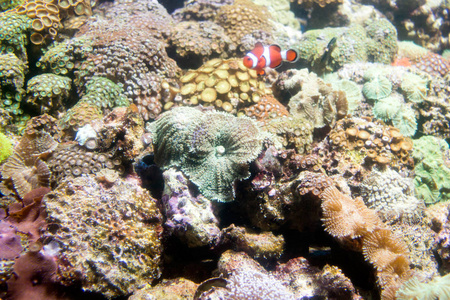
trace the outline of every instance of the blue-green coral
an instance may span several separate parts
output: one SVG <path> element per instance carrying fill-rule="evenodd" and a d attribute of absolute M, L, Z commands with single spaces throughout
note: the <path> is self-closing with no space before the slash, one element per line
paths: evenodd
<path fill-rule="evenodd" d="M 263 136 L 252 120 L 246 117 L 236 117 L 227 113 L 212 111 L 203 113 L 196 109 L 187 107 L 179 107 L 167 112 L 149 127 L 153 134 L 155 161 L 160 167 L 166 169 L 172 166 L 179 167 L 199 189 L 204 196 L 212 200 L 223 201 L 231 201 L 234 197 L 233 183 L 237 180 L 246 179 L 249 175 L 249 163 L 257 157 L 261 150 Z"/>
<path fill-rule="evenodd" d="M 417 197 L 423 199 L 426 204 L 432 204 L 441 201 L 446 201 L 450 200 L 450 168 L 445 164 L 444 155 L 445 152 L 449 151 L 449 146 L 446 141 L 432 136 L 424 136 L 414 141 L 414 145 L 412 154 L 415 164 L 415 176 L 414 181 Z"/>

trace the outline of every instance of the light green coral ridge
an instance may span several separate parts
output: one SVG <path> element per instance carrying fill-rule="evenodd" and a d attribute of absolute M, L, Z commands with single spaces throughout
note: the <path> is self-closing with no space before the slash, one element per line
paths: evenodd
<path fill-rule="evenodd" d="M 2 133 L 0 131 L 0 163 L 2 162 L 12 154 L 13 148 L 11 141 Z"/>
<path fill-rule="evenodd" d="M 429 205 L 435 203 L 450 200 L 450 169 L 445 165 L 444 155 L 448 155 L 449 147 L 446 141 L 432 136 L 425 136 L 414 141 L 414 146 L 412 155 L 415 162 L 415 176 L 414 181 L 416 192 L 416 196 L 421 199 L 424 199 L 425 203 Z"/>
<path fill-rule="evenodd" d="M 216 111 L 202 112 L 196 109 L 187 107 L 179 107 L 165 113 L 155 122 L 150 126 L 152 131 L 155 157 L 155 162 L 164 169 L 174 166 L 179 167 L 199 189 L 202 194 L 209 199 L 223 202 L 232 201 L 234 197 L 233 182 L 244 179 L 249 177 L 249 163 L 256 158 L 262 149 L 263 135 L 256 126 L 252 119 L 245 117 L 236 117 L 230 114 Z"/>
<path fill-rule="evenodd" d="M 316 29 L 305 32 L 296 47 L 299 51 L 299 58 L 304 61 L 308 62 L 312 67 L 321 71 L 334 71 L 341 67 L 346 63 L 359 62 L 376 62 L 385 64 L 389 64 L 393 59 L 397 53 L 398 46 L 397 41 L 397 32 L 394 26 L 386 19 L 371 20 L 367 22 L 364 27 L 360 25 L 354 25 L 347 27 Z M 331 48 L 327 56 L 323 56 L 325 50 L 333 38 L 337 39 L 335 43 Z"/>

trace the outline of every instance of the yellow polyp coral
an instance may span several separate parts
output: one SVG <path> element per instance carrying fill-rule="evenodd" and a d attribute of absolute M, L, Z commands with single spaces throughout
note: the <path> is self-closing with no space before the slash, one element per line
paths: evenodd
<path fill-rule="evenodd" d="M 248 68 L 243 65 L 242 59 L 234 58 L 229 60 L 215 59 L 208 61 L 196 70 L 190 70 L 180 78 L 181 85 L 180 92 L 181 100 L 177 102 L 167 102 L 165 106 L 169 108 L 176 104 L 189 105 L 196 105 L 200 104 L 231 113 L 236 114 L 244 109 L 260 102 L 263 96 L 272 94 L 271 90 L 267 88 L 263 80 L 258 77 L 256 71 Z M 283 108 L 279 105 L 279 112 Z"/>
<path fill-rule="evenodd" d="M 31 27 L 34 32 L 30 36 L 30 41 L 36 45 L 40 45 L 44 43 L 46 39 L 54 39 L 58 33 L 58 30 L 63 27 L 62 23 L 75 17 L 80 16 L 88 16 L 92 15 L 91 5 L 90 0 L 79 0 L 75 1 L 59 0 L 52 0 L 48 1 L 38 0 L 29 0 L 5 13 L 11 14 L 24 15 L 31 19 L 32 19 Z"/>

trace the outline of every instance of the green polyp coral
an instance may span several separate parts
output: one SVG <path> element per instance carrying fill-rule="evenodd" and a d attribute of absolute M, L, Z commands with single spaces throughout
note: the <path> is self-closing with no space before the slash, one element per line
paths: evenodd
<path fill-rule="evenodd" d="M 7 54 L 0 54 L 0 107 L 6 110 L 12 116 L 16 118 L 24 113 L 20 107 L 20 103 L 25 92 L 23 88 L 24 85 L 25 75 L 27 68 L 23 61 L 19 59 L 16 55 L 11 53 Z"/>
<path fill-rule="evenodd" d="M 401 89 L 404 93 L 407 99 L 412 102 L 417 103 L 421 103 L 425 99 L 427 95 L 428 87 L 430 80 L 418 75 L 411 73 L 405 73 L 402 78 Z"/>
<path fill-rule="evenodd" d="M 123 89 L 119 86 L 110 80 L 106 78 L 102 77 L 93 77 L 86 85 L 86 89 L 85 94 L 80 101 L 92 104 L 97 106 L 102 109 L 115 107 L 118 106 L 129 106 L 129 101 L 123 93 Z"/>
<path fill-rule="evenodd" d="M 0 12 L 3 12 L 14 8 L 17 6 L 21 5 L 26 1 L 22 0 L 0 0 Z"/>
<path fill-rule="evenodd" d="M 27 32 L 31 26 L 32 19 L 31 19 L 25 15 L 18 15 L 12 12 L 10 14 L 9 12 L 0 15 L 0 26 L 1 30 L 0 35 L 0 54 L 4 54 L 11 53 L 15 54 L 18 58 L 25 62 L 27 61 L 27 56 L 25 47 L 28 41 L 27 38 Z"/>
<path fill-rule="evenodd" d="M 381 18 L 367 21 L 365 29 L 368 38 L 367 49 L 367 53 L 370 61 L 375 62 L 386 64 L 390 64 L 396 55 L 398 50 L 397 39 L 397 32 L 395 27 L 386 19 Z"/>
<path fill-rule="evenodd" d="M 316 66 L 318 69 L 335 70 L 347 63 L 359 61 L 367 61 L 366 44 L 366 34 L 364 28 L 358 24 L 350 27 L 334 28 L 329 28 L 314 30 L 310 30 L 304 33 L 296 49 L 299 49 L 299 57 L 300 59 L 310 63 L 312 67 Z M 324 57 L 324 50 L 333 38 L 336 38 L 336 43 L 332 50 Z M 321 66 L 321 64 L 326 64 L 326 66 Z"/>
<path fill-rule="evenodd" d="M 236 117 L 231 114 L 213 111 L 203 113 L 194 108 L 184 107 L 179 107 L 166 112 L 155 122 L 150 125 L 150 130 L 152 131 L 155 156 L 155 162 L 164 169 L 174 166 L 179 167 L 199 189 L 202 194 L 211 200 L 222 201 L 231 201 L 234 197 L 233 183 L 237 180 L 246 179 L 249 175 L 249 163 L 257 157 L 262 148 L 263 135 L 249 117 Z"/>
<path fill-rule="evenodd" d="M 407 137 L 412 136 L 416 133 L 417 127 L 417 122 L 414 109 L 407 105 L 403 105 L 402 107 L 392 120 L 393 125 L 400 130 L 400 133 Z"/>
<path fill-rule="evenodd" d="M 0 163 L 2 162 L 11 155 L 13 151 L 13 147 L 11 142 L 1 131 L 0 133 Z"/>
<path fill-rule="evenodd" d="M 51 45 L 44 53 L 36 64 L 36 66 L 40 68 L 46 72 L 50 72 L 59 75 L 66 75 L 73 71 L 76 61 L 83 61 L 93 49 L 90 41 L 78 38 L 74 38 L 60 43 L 56 42 Z"/>
<path fill-rule="evenodd" d="M 33 106 L 40 114 L 54 112 L 63 107 L 63 100 L 68 98 L 71 88 L 71 84 L 72 80 L 70 78 L 53 74 L 43 74 L 32 77 L 27 83 L 27 102 Z"/>
<path fill-rule="evenodd" d="M 376 101 L 372 110 L 375 117 L 384 121 L 391 121 L 397 114 L 404 105 L 404 101 L 400 95 L 394 93 L 388 96 L 389 97 L 382 98 Z"/>
<path fill-rule="evenodd" d="M 449 147 L 446 141 L 432 136 L 424 136 L 414 141 L 414 145 L 412 154 L 415 164 L 415 176 L 414 181 L 417 197 L 424 200 L 426 204 L 430 205 L 431 204 L 450 200 L 450 169 L 445 163 L 444 154 L 449 151 Z"/>

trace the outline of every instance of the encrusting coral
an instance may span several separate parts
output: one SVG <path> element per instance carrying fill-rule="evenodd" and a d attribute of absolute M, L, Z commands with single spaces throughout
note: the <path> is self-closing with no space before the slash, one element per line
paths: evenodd
<path fill-rule="evenodd" d="M 423 200 L 417 199 L 414 195 L 414 186 L 411 179 L 402 177 L 394 170 L 388 168 L 382 171 L 375 169 L 364 179 L 360 186 L 361 190 L 361 194 L 368 207 L 375 210 L 384 222 L 393 223 L 399 220 L 406 223 L 417 224 L 421 219 L 425 207 Z"/>
<path fill-rule="evenodd" d="M 288 104 L 290 113 L 294 117 L 298 117 L 312 121 L 315 128 L 322 128 L 326 126 L 333 126 L 336 121 L 347 115 L 348 107 L 346 95 L 343 91 L 333 89 L 332 85 L 326 83 L 314 73 L 305 69 L 299 70 L 291 70 L 286 74 L 282 74 L 278 80 L 278 89 L 289 92 L 292 96 Z"/>
<path fill-rule="evenodd" d="M 44 201 L 48 216 L 47 221 L 55 227 L 55 231 L 46 231 L 43 235 L 44 244 L 48 244 L 55 240 L 60 246 L 61 250 L 59 257 L 58 272 L 61 282 L 69 285 L 79 281 L 85 290 L 102 293 L 109 298 L 129 294 L 145 283 L 157 279 L 161 274 L 161 248 L 162 217 L 157 207 L 156 200 L 151 197 L 148 191 L 138 186 L 137 182 L 131 181 L 117 180 L 110 188 L 98 183 L 92 176 L 83 176 L 63 183 L 54 190 L 45 196 Z"/>
<path fill-rule="evenodd" d="M 417 197 L 423 199 L 427 205 L 442 201 L 448 201 L 450 195 L 448 192 L 450 189 L 450 168 L 446 165 L 445 154 L 449 148 L 448 143 L 444 140 L 431 136 L 424 136 L 414 141 L 414 146 L 412 156 L 415 162 L 415 174 L 414 181 Z"/>
<path fill-rule="evenodd" d="M 177 107 L 163 114 L 156 122 L 152 123 L 150 129 L 153 134 L 153 140 L 155 156 L 155 162 L 164 169 L 174 166 L 180 167 L 193 183 L 197 185 L 204 196 L 212 200 L 225 201 L 231 201 L 234 197 L 234 190 L 232 186 L 235 181 L 247 178 L 250 174 L 248 170 L 248 163 L 255 159 L 262 149 L 262 142 L 263 136 L 252 120 L 246 117 L 236 117 L 230 114 L 212 111 L 203 113 L 197 109 L 186 107 Z"/>

